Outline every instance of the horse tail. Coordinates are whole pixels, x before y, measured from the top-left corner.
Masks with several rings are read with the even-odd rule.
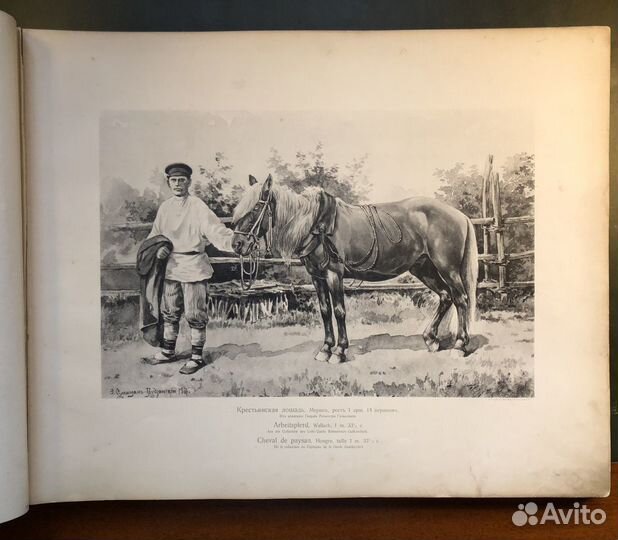
[[[462,279],[468,299],[468,328],[470,329],[475,320],[476,314],[476,304],[477,298],[476,294],[478,274],[478,249],[474,227],[469,218],[466,218],[467,222],[467,231],[462,261],[460,270]]]

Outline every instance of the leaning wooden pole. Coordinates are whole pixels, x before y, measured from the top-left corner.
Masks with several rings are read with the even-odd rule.
[[[488,217],[488,193],[490,185],[490,177],[492,173],[493,163],[493,155],[489,154],[482,180],[482,218],[485,219]],[[489,252],[490,234],[488,224],[482,224],[483,238],[483,254],[488,256]],[[483,271],[484,281],[489,281],[489,266],[485,261],[483,264]]]
[[[494,216],[494,226],[496,237],[498,273],[498,278],[499,289],[504,289],[506,286],[506,261],[504,239],[504,230],[501,206],[501,200],[500,177],[498,172],[491,174],[491,182],[492,204]]]

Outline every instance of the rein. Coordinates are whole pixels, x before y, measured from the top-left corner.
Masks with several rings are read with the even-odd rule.
[[[256,280],[259,268],[259,251],[258,249],[257,254],[255,250],[248,255],[248,270],[245,264],[245,257],[241,255],[240,258],[240,282],[242,290],[247,291],[250,289]]]
[[[236,231],[236,234],[246,236],[254,242],[254,247],[248,256],[239,255],[240,261],[240,279],[241,289],[246,291],[250,289],[256,281],[259,269],[260,254],[259,241],[259,232],[266,214],[268,214],[268,228],[264,236],[266,247],[265,256],[272,256],[272,242],[273,218],[271,206],[272,196],[272,190],[269,190],[266,199],[260,199],[256,204],[262,205],[259,215],[248,232]],[[245,264],[245,258],[248,259],[248,270]]]

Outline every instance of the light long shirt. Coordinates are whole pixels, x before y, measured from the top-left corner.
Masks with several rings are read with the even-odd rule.
[[[233,231],[225,226],[203,201],[197,197],[189,195],[185,197],[173,196],[162,203],[158,210],[149,238],[160,234],[165,236],[173,243],[173,250],[167,262],[166,279],[182,282],[194,282],[209,279],[214,272],[204,248],[210,243],[214,244],[217,248],[223,251],[232,251],[232,242]]]

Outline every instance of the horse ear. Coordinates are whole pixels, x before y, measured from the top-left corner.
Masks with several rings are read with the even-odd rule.
[[[257,179],[252,175],[249,175],[249,185],[252,186],[258,183]]]
[[[272,184],[273,180],[271,174],[269,174],[262,187],[262,194],[266,195],[270,190],[272,188]]]

